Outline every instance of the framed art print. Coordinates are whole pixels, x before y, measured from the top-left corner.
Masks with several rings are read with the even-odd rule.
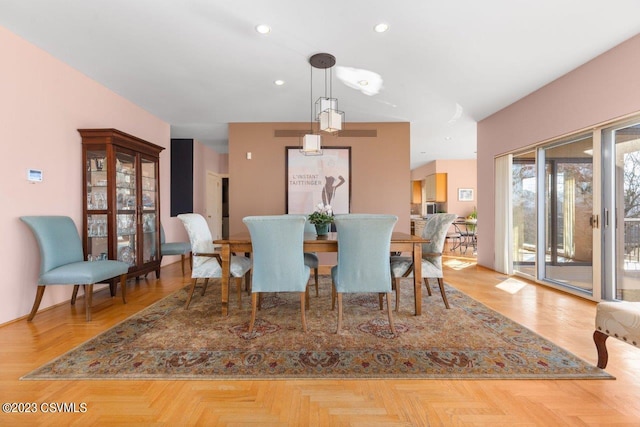
[[[286,147],[286,212],[290,214],[309,214],[313,212],[318,204],[330,205],[334,214],[344,214],[350,212],[351,172],[351,147],[328,147],[322,149],[322,155],[308,156],[303,155],[297,147]]]

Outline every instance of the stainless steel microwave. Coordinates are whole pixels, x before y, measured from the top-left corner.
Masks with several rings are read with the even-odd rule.
[[[427,202],[425,204],[424,202],[423,216],[430,215],[437,213],[437,207],[436,203]]]

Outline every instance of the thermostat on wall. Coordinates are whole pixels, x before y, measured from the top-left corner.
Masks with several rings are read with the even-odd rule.
[[[42,182],[43,180],[43,174],[42,170],[32,169],[27,169],[27,177],[28,181],[33,182]]]

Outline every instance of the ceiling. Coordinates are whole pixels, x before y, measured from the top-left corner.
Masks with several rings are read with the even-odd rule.
[[[411,169],[436,159],[476,158],[476,123],[640,32],[640,0],[459,0],[452,2],[441,0],[326,0],[322,1],[292,0],[0,0],[0,25],[39,47],[170,124],[172,138],[194,138],[222,153],[227,151],[228,122],[309,122],[311,101],[309,56],[324,51],[337,57],[332,91],[349,122],[403,121],[411,123]],[[336,77],[338,66],[369,70],[382,76],[382,89],[373,96],[347,86]],[[323,94],[324,72],[315,69],[313,99]],[[254,30],[257,24],[269,24],[271,32],[263,36]],[[373,26],[381,22],[389,24],[388,32],[374,33]],[[286,83],[280,87],[273,83],[279,78]]]

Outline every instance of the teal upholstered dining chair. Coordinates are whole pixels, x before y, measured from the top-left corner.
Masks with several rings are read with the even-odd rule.
[[[126,303],[126,281],[129,265],[123,262],[111,260],[85,261],[82,244],[78,231],[72,219],[65,216],[23,216],[19,218],[32,230],[37,241],[40,252],[40,271],[36,296],[31,312],[27,320],[32,321],[36,314],[42,299],[46,286],[55,285],[74,285],[71,304],[75,304],[79,286],[83,285],[85,296],[85,316],[87,321],[91,321],[91,310],[93,287],[94,283],[100,283],[119,276],[123,303]]]
[[[389,260],[391,235],[398,218],[392,215],[362,214],[349,214],[347,215],[337,215],[334,220],[338,238],[338,261],[331,271],[333,288],[332,293],[332,311],[335,306],[335,300],[337,295],[338,309],[338,320],[336,333],[340,332],[342,326],[343,310],[342,297],[343,293],[362,293],[367,292],[378,293],[381,301],[382,293],[386,294],[388,318],[391,331],[395,336],[395,329],[390,305],[391,285],[391,276]]]
[[[247,226],[251,235],[253,258],[252,285],[252,310],[249,333],[253,333],[259,294],[266,292],[300,292],[300,304],[302,327],[306,333],[305,303],[307,291],[307,285],[310,275],[310,269],[305,263],[303,250],[304,242],[304,227],[306,219],[304,215],[275,215],[273,216],[252,216],[246,217],[242,220]]]
[[[313,270],[315,285],[315,291],[317,297],[319,295],[318,286],[318,277],[319,259],[317,254],[313,252],[304,252],[304,260],[305,264]],[[310,223],[305,215],[307,219],[305,223],[304,232],[306,234],[316,234],[316,230],[314,224]]]
[[[176,255],[181,255],[181,261],[182,275],[184,276],[185,272],[184,265],[185,261],[185,257],[188,253],[189,255],[190,268],[193,268],[193,263],[191,253],[191,246],[190,242],[166,242],[166,236],[162,225],[160,225],[161,241],[161,257],[165,256]]]
[[[456,218],[456,214],[442,213],[434,215],[428,219],[422,233],[422,237],[431,241],[422,245],[422,274],[428,294],[432,294],[428,279],[433,278],[437,279],[442,297],[446,308],[450,308],[445,291],[443,278],[442,257],[443,250],[448,231],[451,225]],[[400,292],[400,279],[404,277],[413,277],[413,259],[410,257],[396,256],[392,256],[390,264],[396,293],[396,312],[399,308]]]
[[[205,293],[209,279],[222,277],[222,271],[220,255],[216,250],[210,230],[206,221],[202,215],[194,213],[180,214],[177,217],[182,221],[189,236],[192,253],[192,283],[185,306],[185,310],[189,307],[198,279],[204,279],[203,289],[201,295]],[[235,278],[237,294],[238,307],[241,308],[241,287],[243,275],[246,281],[250,281],[248,272],[251,268],[251,261],[248,257],[232,255],[230,265],[230,273],[231,277]]]

